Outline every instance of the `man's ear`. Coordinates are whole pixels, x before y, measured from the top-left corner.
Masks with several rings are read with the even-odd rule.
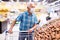
[[[28,7],[27,6],[27,8],[28,8]]]
[[[29,9],[29,7],[26,8]]]
[[[27,10],[30,10],[29,6],[28,8],[27,6]]]

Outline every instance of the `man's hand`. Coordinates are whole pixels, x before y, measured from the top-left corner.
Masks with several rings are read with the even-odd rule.
[[[36,24],[32,27],[34,28],[29,29],[28,32],[28,33],[32,33],[33,29],[34,31],[38,25]]]
[[[9,28],[8,33],[12,34],[13,33],[12,30],[16,22],[16,20],[14,20],[11,25],[10,30]]]
[[[13,32],[11,28],[10,30],[9,28],[8,33],[12,34]]]
[[[29,29],[28,32],[28,33],[32,33],[33,29]]]

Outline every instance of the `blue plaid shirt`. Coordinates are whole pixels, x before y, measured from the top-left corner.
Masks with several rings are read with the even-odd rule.
[[[36,15],[33,13],[31,14],[33,15],[29,15],[29,13],[27,11],[19,15],[16,19],[16,21],[22,22],[20,24],[20,29],[19,27],[20,31],[26,31],[33,27],[33,25],[38,23]]]

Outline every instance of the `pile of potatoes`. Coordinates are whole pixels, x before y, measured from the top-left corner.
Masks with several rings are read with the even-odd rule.
[[[56,19],[51,21],[47,24],[43,25],[42,27],[38,28],[35,30],[34,31],[34,40],[60,40],[60,18],[58,19]]]

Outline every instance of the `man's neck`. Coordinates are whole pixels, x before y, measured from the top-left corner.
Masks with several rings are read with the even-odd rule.
[[[29,11],[28,10],[29,15],[31,15],[33,14]]]

